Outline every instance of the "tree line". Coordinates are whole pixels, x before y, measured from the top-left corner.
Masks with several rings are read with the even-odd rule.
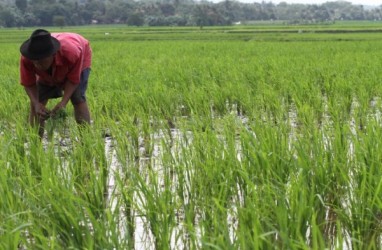
[[[267,1],[248,3],[244,3],[233,0],[225,0],[216,3],[208,1],[182,0],[143,0],[139,1],[131,0],[0,0],[0,27],[54,26],[100,24],[124,24],[136,26],[202,26],[231,25],[237,23],[248,23],[260,20],[281,20],[288,23],[313,23],[334,22],[338,20],[382,20],[382,6],[371,8],[366,8],[362,5],[355,5],[346,1],[335,1],[322,4],[290,4],[283,2],[276,4]]]

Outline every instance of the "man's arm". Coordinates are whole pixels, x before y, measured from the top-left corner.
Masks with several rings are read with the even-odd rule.
[[[52,111],[54,115],[58,110],[65,108],[70,99],[70,98],[76,89],[79,85],[80,84],[75,84],[68,80],[64,83],[64,93],[62,98],[60,102],[54,107]]]
[[[38,95],[37,85],[33,85],[31,86],[24,86],[24,88],[31,102],[31,104],[34,108],[35,113],[40,116],[44,116],[48,115],[49,111],[49,110],[46,109],[45,105],[39,102]]]
[[[24,88],[33,106],[35,106],[38,102],[39,104],[38,95],[37,85],[34,85],[30,86],[24,86]]]

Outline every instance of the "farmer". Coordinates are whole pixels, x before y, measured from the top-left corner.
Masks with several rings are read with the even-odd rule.
[[[23,43],[20,48],[21,55],[20,64],[20,74],[21,82],[30,100],[30,108],[29,121],[31,125],[39,127],[39,134],[42,138],[44,131],[44,121],[64,109],[69,101],[73,104],[75,119],[78,124],[90,124],[90,114],[85,95],[88,83],[88,79],[90,71],[92,52],[88,41],[78,34],[72,33],[51,33],[42,29],[37,29],[31,34],[30,38]],[[49,99],[56,98],[62,97],[52,110],[47,110],[46,105]]]

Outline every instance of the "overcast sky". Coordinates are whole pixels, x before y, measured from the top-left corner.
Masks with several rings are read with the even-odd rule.
[[[330,1],[336,1],[334,0],[286,0],[282,1],[276,0],[265,0],[265,2],[271,2],[275,4],[277,4],[281,2],[286,2],[290,4],[293,3],[312,4],[321,4]],[[351,2],[353,4],[372,5],[374,5],[378,6],[382,4],[382,0],[347,0],[347,2]],[[257,2],[259,3],[263,1],[261,0],[238,0],[241,2],[246,2],[248,3]]]

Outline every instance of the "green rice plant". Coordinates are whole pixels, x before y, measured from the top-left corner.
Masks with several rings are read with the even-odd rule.
[[[125,229],[125,234],[122,236],[127,245],[129,249],[133,249],[135,246],[135,234],[136,228],[135,219],[136,211],[134,208],[134,201],[135,187],[133,187],[134,182],[127,180],[129,179],[122,178],[118,175],[116,175],[116,182],[121,191],[121,197],[119,200],[118,204],[122,204],[120,206],[124,207],[124,210],[121,216],[125,216],[126,220],[125,224],[119,224],[119,229]]]
[[[196,196],[197,188],[194,184],[195,177],[194,173],[193,152],[195,150],[190,150],[193,139],[187,131],[187,129],[178,130],[179,136],[174,139],[172,138],[166,137],[161,142],[163,153],[163,166],[169,166],[171,170],[170,174],[173,179],[173,189],[176,196],[176,202],[174,206],[177,219],[176,222],[181,228],[176,236],[176,241],[181,241],[181,244],[186,248],[190,248],[194,249],[200,247],[200,241],[197,236],[199,211],[199,203],[198,196]],[[175,140],[171,143],[166,143],[166,140]],[[179,141],[175,139],[180,138]]]
[[[242,155],[243,153],[242,166],[238,175],[238,183],[243,202],[239,210],[239,228],[244,234],[244,238],[249,236],[251,240],[246,243],[243,247],[254,247],[257,249],[274,246],[281,247],[293,248],[296,242],[289,241],[290,237],[289,233],[294,234],[298,232],[293,226],[299,227],[294,220],[293,224],[289,221],[291,214],[283,214],[291,209],[289,207],[293,200],[289,201],[288,194],[294,187],[289,187],[290,183],[291,174],[296,171],[292,153],[293,151],[289,150],[288,134],[284,131],[288,127],[282,125],[279,127],[259,124],[251,126],[250,132],[242,131],[241,139]],[[255,207],[255,211],[251,214],[251,206]]]
[[[232,190],[232,181],[231,165],[227,164],[230,160],[229,155],[227,160],[224,159],[224,146],[214,134],[210,129],[203,132],[195,132],[193,136],[193,142],[191,146],[193,150],[194,168],[193,178],[191,179],[190,187],[193,192],[190,196],[199,201],[194,205],[197,212],[197,219],[199,216],[198,225],[194,228],[199,228],[201,233],[201,246],[204,248],[211,248],[232,247],[232,242],[229,237],[228,216],[228,209],[230,206],[230,201]]]
[[[380,211],[381,210],[380,201],[381,182],[379,177],[380,171],[379,165],[380,159],[380,155],[377,149],[381,135],[380,130],[380,124],[373,119],[369,119],[366,129],[360,133],[359,129],[354,141],[355,152],[354,159],[355,166],[352,170],[352,177],[351,188],[348,195],[348,213],[344,220],[346,224],[344,223],[347,229],[351,239],[351,246],[355,249],[375,249],[380,247],[381,228]]]
[[[61,189],[64,191],[50,190],[49,194],[44,192],[42,197],[35,201],[31,199],[28,200],[31,209],[30,220],[33,224],[30,228],[30,232],[32,239],[25,244],[36,249],[44,249],[48,248],[65,249],[69,247],[80,248],[108,248],[119,244],[118,237],[114,236],[110,237],[109,227],[106,219],[101,221],[93,216],[93,210],[85,201],[64,189]],[[60,202],[60,198],[64,198],[66,202],[64,207]]]
[[[163,168],[163,185],[157,172],[148,167],[148,171],[143,173],[135,172],[134,180],[136,179],[137,190],[136,193],[137,197],[136,201],[139,206],[135,206],[138,215],[142,216],[146,219],[151,232],[154,238],[154,245],[156,249],[169,249],[172,230],[175,225],[175,217],[174,210],[175,198],[172,194],[171,187],[172,186],[171,175],[167,172],[167,168]]]
[[[128,119],[130,117],[123,117],[118,125],[110,127],[114,140],[112,147],[115,149],[117,159],[119,163],[118,167],[119,169],[114,172],[110,172],[116,177],[116,190],[119,190],[121,198],[118,199],[124,209],[123,214],[126,219],[126,223],[120,226],[125,230],[124,237],[130,249],[134,248],[135,244],[135,218],[136,214],[135,203],[136,202],[135,193],[137,189],[136,181],[134,176],[139,174],[139,161],[140,157],[139,148],[139,129],[135,124],[134,118]],[[127,130],[120,130],[121,127],[125,128]]]
[[[0,248],[11,248],[16,249],[22,241],[23,233],[31,224],[26,221],[25,218],[27,213],[20,198],[21,198],[20,186],[18,184],[19,177],[13,175],[13,164],[8,164],[6,160],[8,155],[12,153],[8,150],[9,144],[6,149],[4,147],[5,141],[2,141],[3,148],[2,149],[2,156],[5,157],[1,159],[1,165],[4,167],[0,174],[0,178],[1,182],[0,187],[0,191],[2,194],[2,198],[0,202],[0,207],[1,211],[0,215],[0,219],[2,222],[0,228]]]
[[[303,153],[299,158],[302,162],[300,164],[303,168],[303,175],[307,182],[306,186],[310,188],[311,201],[311,205],[314,210],[316,223],[319,230],[317,239],[323,239],[327,247],[332,246],[336,243],[337,233],[342,229],[337,227],[337,221],[338,213],[343,210],[346,197],[346,191],[349,185],[349,165],[348,158],[349,142],[347,137],[350,133],[345,129],[336,125],[333,136],[329,132],[329,137],[324,137],[319,133],[312,136],[308,140],[313,140],[311,150],[307,143],[307,140],[302,140],[299,144],[298,152]],[[309,148],[299,148],[307,146]]]
[[[65,131],[66,127],[66,119],[68,115],[66,111],[64,110],[60,110],[56,113],[58,114],[54,114],[50,115],[45,123],[44,129],[46,130],[48,140],[53,140],[53,138],[54,132],[63,134],[62,131]]]
[[[107,248],[114,246],[121,245],[118,229],[110,210],[106,210],[105,187],[105,179],[108,175],[102,154],[88,154],[85,149],[91,146],[93,150],[97,148],[95,138],[83,131],[81,135],[91,139],[82,140],[83,148],[77,145],[71,158],[77,165],[69,162],[68,169],[73,171],[71,175],[62,175],[59,169],[63,167],[55,156],[54,146],[50,150],[34,147],[27,157],[32,160],[31,164],[39,164],[41,171],[39,178],[23,178],[22,183],[24,201],[28,210],[28,221],[31,225],[28,229],[29,240],[26,240],[22,243],[36,249],[52,248],[57,249],[65,249],[69,247],[82,248]],[[104,152],[103,144],[98,144],[102,153]],[[78,173],[86,179],[79,181]],[[39,193],[35,195],[34,188],[39,188]],[[85,164],[84,156],[89,161]],[[25,165],[29,169],[27,161]],[[34,155],[40,158],[33,158]],[[40,143],[39,139],[35,142]],[[93,165],[91,169],[89,164]]]
[[[110,168],[109,163],[106,158],[103,137],[99,136],[101,134],[97,128],[92,128],[86,125],[84,126],[80,126],[76,137],[79,141],[75,143],[72,155],[68,167],[71,171],[71,176],[75,187],[79,193],[84,195],[84,199],[88,201],[91,206],[91,210],[95,218],[103,218],[106,207],[107,199],[107,184]]]

